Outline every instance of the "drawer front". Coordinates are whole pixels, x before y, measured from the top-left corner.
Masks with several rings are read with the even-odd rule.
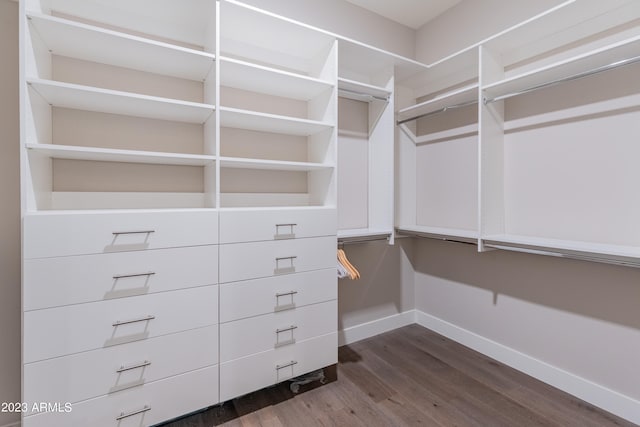
[[[337,275],[335,267],[329,269],[251,280],[220,285],[220,322],[222,323],[259,315],[278,312],[293,309],[311,304],[337,299]]]
[[[225,363],[220,364],[220,395],[221,401],[225,401],[321,368],[337,363],[337,332],[297,343],[292,346],[283,347]]]
[[[120,393],[127,389],[140,387],[149,383],[183,373],[203,368],[217,363],[218,353],[218,326],[207,327],[125,344],[27,364],[24,367],[24,400],[28,402],[76,402],[109,394]]]
[[[218,291],[217,285],[168,292],[40,310],[31,311],[24,313],[24,335],[23,362],[27,363],[125,343],[201,327],[217,324]]]
[[[261,352],[294,345],[299,342],[337,331],[337,300],[311,305],[292,310],[258,316],[227,323],[220,325],[220,361],[224,362]]]
[[[50,258],[29,259],[24,262],[24,288],[23,303],[25,311],[51,307],[140,295],[199,286],[216,284],[218,273],[217,269],[218,247],[214,245],[120,253],[100,254]]]
[[[147,384],[141,387],[73,404],[70,412],[64,412],[64,403],[62,403],[63,410],[23,417],[22,427],[59,427],[82,426],[119,427],[137,427],[154,425],[203,408],[218,403],[218,365]]]
[[[212,244],[217,244],[218,217],[216,211],[185,211],[151,212],[46,214],[28,215],[24,217],[24,255],[25,259],[48,257],[90,254]]]
[[[258,242],[221,245],[220,250],[219,278],[221,283],[232,282],[279,275],[336,267],[336,252],[337,242],[335,236],[267,242]]]
[[[229,243],[276,240],[336,235],[337,231],[337,214],[336,209],[293,209],[249,211],[220,211],[220,243]]]

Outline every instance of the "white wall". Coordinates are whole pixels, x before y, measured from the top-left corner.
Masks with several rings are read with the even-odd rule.
[[[564,0],[464,0],[435,19],[429,22],[419,29],[416,34],[416,47],[415,58],[419,61],[429,64],[465,48],[563,2]]]
[[[415,31],[409,28],[369,11],[342,0],[243,0],[244,3],[282,15],[334,33],[408,57],[413,57],[415,44]]]
[[[0,402],[20,402],[21,367],[21,333],[20,310],[21,303],[20,280],[20,218],[19,173],[18,54],[18,3],[7,0],[0,0],[0,85],[0,326]],[[0,426],[20,420],[19,414],[0,412]]]

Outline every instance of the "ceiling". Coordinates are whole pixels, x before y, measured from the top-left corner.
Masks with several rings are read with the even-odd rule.
[[[414,29],[418,29],[424,24],[460,2],[462,0],[347,0],[348,2],[369,10],[380,15]]]

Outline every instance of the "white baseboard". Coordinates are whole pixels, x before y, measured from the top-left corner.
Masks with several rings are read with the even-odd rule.
[[[640,401],[634,399],[575,375],[553,366],[455,325],[416,309],[416,323],[501,362],[507,365],[616,415],[634,423],[640,424]]]
[[[369,322],[344,329],[338,332],[339,342],[339,346],[347,345],[385,332],[415,323],[415,310],[410,310],[405,312],[379,319]]]

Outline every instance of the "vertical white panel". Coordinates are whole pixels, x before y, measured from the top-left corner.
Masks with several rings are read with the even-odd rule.
[[[395,165],[397,178],[395,204],[396,208],[396,218],[395,225],[416,225],[416,145],[409,135],[398,126],[395,126],[395,137],[397,141],[396,149],[397,153]],[[396,86],[396,90],[394,94],[395,104],[399,107],[407,106],[415,103],[415,98],[409,89],[400,86]]]
[[[479,48],[480,62],[479,126],[479,191],[478,196],[479,214],[478,223],[480,238],[485,235],[503,233],[505,228],[504,215],[504,101],[496,102],[485,105],[482,98],[482,87],[488,83],[499,80],[504,74],[504,70],[498,58],[491,52],[482,46]],[[479,245],[479,250],[484,251],[481,239]]]

